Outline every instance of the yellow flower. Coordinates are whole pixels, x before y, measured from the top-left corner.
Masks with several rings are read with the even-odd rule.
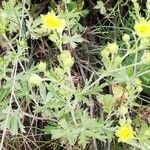
[[[43,24],[43,28],[47,29],[56,30],[54,29],[62,31],[65,27],[66,25],[66,21],[63,19],[58,18],[58,15],[57,17],[53,11],[52,11],[46,15],[41,15],[42,22]]]
[[[140,21],[135,24],[134,28],[136,32],[139,37],[150,37],[150,22],[147,21],[143,18],[142,18],[139,20]]]
[[[134,132],[130,124],[128,123],[124,123],[126,124],[121,124],[119,128],[118,126],[117,132],[116,130],[116,133],[115,133],[118,138],[118,141],[121,142],[128,142],[134,138]]]

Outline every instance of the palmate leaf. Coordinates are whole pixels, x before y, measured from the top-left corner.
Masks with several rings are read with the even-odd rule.
[[[138,142],[139,140],[140,145],[142,148],[140,149],[147,150],[150,148],[150,143],[149,145],[150,141],[150,127],[145,123],[144,122],[138,131],[137,136]]]
[[[79,43],[81,43],[85,40],[80,36],[82,35],[75,33],[73,36],[69,36],[65,34],[63,36],[63,44],[71,44],[69,45],[73,48],[77,47],[78,42]]]
[[[103,2],[101,1],[97,1],[97,4],[94,8],[99,10],[101,14],[106,15],[107,10],[106,9]]]
[[[112,128],[111,126],[112,122],[107,121],[107,122],[98,119],[92,118],[89,117],[86,111],[82,112],[78,113],[80,114],[76,114],[76,115],[78,122],[75,126],[72,120],[72,117],[67,117],[63,116],[63,119],[62,119],[55,124],[47,126],[45,128],[46,133],[50,133],[54,139],[59,139],[64,141],[65,140],[68,144],[73,145],[76,143],[78,143],[84,150],[84,148],[89,142],[91,140],[94,138],[104,141],[107,139],[111,140],[113,136],[114,130],[113,126]]]
[[[90,133],[88,132],[90,131],[84,131],[83,134],[80,134],[78,143],[80,146],[81,144],[84,149],[86,145],[90,139],[90,138],[86,136],[87,134],[87,132]]]
[[[49,130],[52,132],[50,132],[52,135],[53,140],[54,139],[58,139],[62,138],[65,133],[64,134],[64,130],[60,129],[52,128],[54,127],[49,127]]]
[[[44,131],[47,133],[48,133],[52,134],[52,138],[55,139],[61,139],[67,141],[69,144],[74,145],[77,139],[78,132],[77,131],[76,127],[71,123],[67,122],[65,118],[64,118],[58,122],[58,124],[52,126],[50,125],[45,127]]]
[[[46,108],[49,109],[49,108],[52,109],[57,109],[65,107],[67,104],[64,100],[64,103],[63,101],[59,101],[59,100],[54,98],[52,99],[51,99],[45,103]]]
[[[4,117],[1,123],[0,121],[0,127],[3,131],[4,130],[5,124],[6,123],[7,123],[6,126],[8,130],[9,128],[9,132],[10,131],[12,135],[17,135],[19,132],[19,130],[24,133],[25,133],[24,127],[21,121],[22,116],[19,110],[14,110],[10,109],[10,111],[8,107],[6,107],[2,112],[3,116],[5,116],[5,119]],[[9,112],[9,116],[8,114]]]
[[[26,22],[27,32],[26,30],[26,35],[27,37],[31,37],[33,39],[38,39],[39,37],[48,35],[48,32],[44,30],[41,26],[41,21],[40,17],[35,19],[34,21],[33,18],[29,17],[29,20],[24,21]]]
[[[133,74],[133,69],[131,68],[127,69],[120,69],[119,71],[115,72],[112,74],[111,75],[117,83],[129,81],[130,80],[130,76],[134,75]]]
[[[8,27],[8,31],[11,32],[13,32],[19,29],[19,20],[21,16],[22,12],[21,9],[22,11],[22,7],[21,3],[17,2],[19,1],[13,0],[8,0],[10,1],[5,2],[7,1],[3,1],[2,5],[3,9],[3,13],[6,14],[6,17],[9,23]]]
[[[113,127],[111,127],[112,123],[113,122],[106,122],[101,119],[91,118],[88,116],[86,112],[85,111],[82,117],[81,115],[81,131],[80,136],[82,136],[82,140],[85,133],[87,134],[85,136],[87,140],[90,139],[95,138],[100,140],[103,141],[106,139],[111,139],[114,131]],[[79,138],[80,140],[80,137]],[[88,141],[87,142],[88,144]]]
[[[68,26],[71,30],[75,25],[76,27],[76,25],[80,19],[81,18],[80,14],[82,13],[80,12],[78,12],[74,10],[70,11],[67,11],[63,13],[60,14],[60,17],[66,20],[67,24],[67,28]]]
[[[102,141],[105,141],[107,139],[112,139],[113,135],[113,127],[112,129],[111,124],[112,123],[108,122],[110,124],[105,124],[107,123],[102,120],[97,120],[99,119],[90,118],[85,116],[83,117],[82,115],[82,123],[80,132],[79,137],[79,141],[78,143],[82,145],[84,148],[85,146],[89,141],[89,140],[93,138],[98,139]]]

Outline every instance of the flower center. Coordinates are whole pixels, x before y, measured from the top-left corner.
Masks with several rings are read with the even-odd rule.
[[[128,129],[124,129],[123,131],[122,129],[121,136],[125,138],[130,136],[130,131]]]
[[[143,25],[139,28],[140,32],[145,33],[148,31],[148,26],[147,25]]]
[[[55,27],[59,25],[59,22],[57,18],[51,17],[47,19],[47,24],[51,26]]]

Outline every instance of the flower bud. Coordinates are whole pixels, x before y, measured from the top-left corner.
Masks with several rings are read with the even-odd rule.
[[[142,83],[140,79],[138,77],[135,81],[136,91],[139,93],[143,90],[142,85]]]
[[[39,75],[35,74],[32,74],[29,79],[29,84],[32,86],[39,86],[41,84],[42,80],[42,79]]]
[[[106,48],[109,52],[115,54],[113,53],[117,53],[118,49],[118,45],[114,42],[115,43],[108,43],[107,47]]]
[[[119,64],[121,63],[121,57],[120,56],[116,56],[114,60],[114,64],[118,65]]]
[[[38,65],[38,69],[40,72],[44,72],[46,69],[46,63],[41,61],[40,62]]]
[[[136,90],[138,93],[142,92],[143,89],[142,86],[138,86],[137,85]]]
[[[130,118],[126,118],[128,119],[120,119],[119,122],[120,125],[125,125],[126,124],[131,125],[132,121]]]
[[[130,125],[132,124],[132,120],[129,118],[127,118],[126,123]]]
[[[146,52],[146,54],[145,52],[141,58],[141,62],[144,64],[150,64],[150,52]]]
[[[129,34],[124,34],[122,37],[122,38],[124,42],[128,42],[130,39],[130,38]]]
[[[107,49],[103,49],[101,52],[101,56],[104,58],[108,58],[109,54],[110,54],[108,50]]]
[[[125,125],[126,121],[125,119],[120,119],[119,121],[119,125]]]
[[[62,75],[63,73],[63,69],[59,68],[61,67],[57,67],[53,69],[55,70],[54,71],[56,75]]]
[[[48,71],[44,71],[44,76],[48,78],[50,77],[50,72]]]
[[[140,48],[143,48],[149,46],[150,41],[149,40],[148,38],[142,38],[140,41]]]
[[[62,51],[62,53],[60,55],[60,59],[62,62],[65,69],[69,69],[73,66],[74,62],[74,60],[71,56],[70,52],[66,50]]]
[[[19,43],[18,44],[21,48],[26,49],[28,48],[27,43],[26,41],[22,40],[17,42]]]
[[[141,85],[142,82],[141,81],[138,77],[135,81],[135,85],[137,86]]]

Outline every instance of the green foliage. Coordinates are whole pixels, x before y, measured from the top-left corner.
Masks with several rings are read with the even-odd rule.
[[[93,118],[89,118],[88,114],[85,112],[83,113],[77,114],[78,118],[78,123],[76,126],[73,124],[68,120],[70,118],[64,118],[59,121],[58,124],[54,124],[53,126],[47,126],[45,129],[46,132],[52,134],[52,138],[56,139],[60,138],[64,140],[66,141],[64,142],[68,142],[72,145],[78,143],[78,145],[82,145],[83,149],[93,137],[94,138],[104,141],[107,139],[108,139],[111,141],[113,134],[114,129],[110,127],[111,125],[111,123],[109,123],[109,124],[102,120],[98,120]]]
[[[20,22],[19,24],[19,19],[21,15],[22,6],[19,2],[19,4],[15,1],[17,0],[10,0],[6,2],[5,0],[2,4],[3,10],[2,8],[1,13],[5,14],[7,19],[8,26],[7,30],[10,32],[14,32],[18,30],[19,30]]]
[[[77,47],[77,43],[81,43],[85,40],[81,37],[82,36],[76,33],[71,37],[70,37],[65,34],[63,40],[63,44],[70,44],[70,45],[72,48],[76,48]]]
[[[138,139],[141,144],[145,145],[149,145],[150,140],[149,142],[150,136],[150,127],[146,124],[143,123],[142,127],[141,125],[141,128],[138,133]]]
[[[148,111],[147,101],[139,96],[145,97],[141,92],[149,94],[149,86],[150,80],[149,75],[150,71],[149,64],[149,53],[150,36],[145,34],[140,33],[150,29],[144,26],[150,27],[149,20],[150,16],[149,9],[149,0],[146,2],[146,9],[140,12],[140,6],[136,0],[132,0],[133,7],[127,15],[128,17],[124,21],[120,13],[114,20],[108,17],[115,16],[116,12],[120,12],[120,8],[129,2],[119,1],[111,8],[107,8],[107,4],[97,0],[97,4],[89,7],[87,2],[83,0],[61,0],[57,2],[53,1],[48,2],[35,1],[36,4],[29,0],[20,2],[16,0],[3,1],[0,11],[1,22],[0,25],[0,47],[0,115],[0,126],[2,133],[0,149],[11,149],[6,144],[15,139],[20,142],[19,146],[15,143],[17,149],[26,143],[29,147],[23,149],[33,149],[34,145],[38,149],[42,148],[37,145],[48,135],[51,139],[43,142],[49,143],[55,141],[49,148],[55,149],[60,144],[65,148],[88,149],[100,146],[106,149],[106,145],[110,146],[115,145],[115,149],[123,149],[122,145],[118,142],[117,138],[122,140],[123,144],[128,148],[127,144],[133,147],[145,150],[149,149],[149,140],[150,130],[148,124],[145,120],[149,121],[148,113],[142,114],[143,111]],[[138,121],[132,121],[135,116],[139,116],[140,124],[137,125]],[[144,25],[139,32],[134,25],[142,26],[144,21]],[[94,26],[88,27],[92,20],[94,20]],[[90,38],[94,39],[94,46],[90,40]],[[40,58],[38,54],[44,54],[44,57]],[[141,23],[142,16],[146,19]],[[103,15],[99,19],[99,12]],[[129,139],[127,131],[131,134]],[[95,29],[95,22],[98,26]],[[95,12],[97,17],[93,17]],[[115,134],[119,129],[119,134]],[[39,8],[39,12],[35,13]],[[120,127],[116,126],[120,123]],[[9,134],[11,138],[9,142]],[[51,11],[45,12],[49,9]],[[93,18],[90,18],[91,14]],[[143,101],[146,101],[146,105]]]
[[[94,8],[99,10],[101,14],[106,15],[106,9],[103,2],[101,1],[97,1],[97,4]]]
[[[8,128],[10,131],[12,135],[14,135],[18,134],[19,130],[22,132],[25,132],[24,128],[25,128],[22,123],[21,120],[21,119],[23,116],[19,110],[13,110],[11,109],[10,111],[8,107],[6,107],[2,112],[2,118],[0,118],[4,120],[0,123],[0,125],[1,129]],[[7,118],[7,123],[5,119],[5,118]],[[9,113],[9,117],[8,115]]]

